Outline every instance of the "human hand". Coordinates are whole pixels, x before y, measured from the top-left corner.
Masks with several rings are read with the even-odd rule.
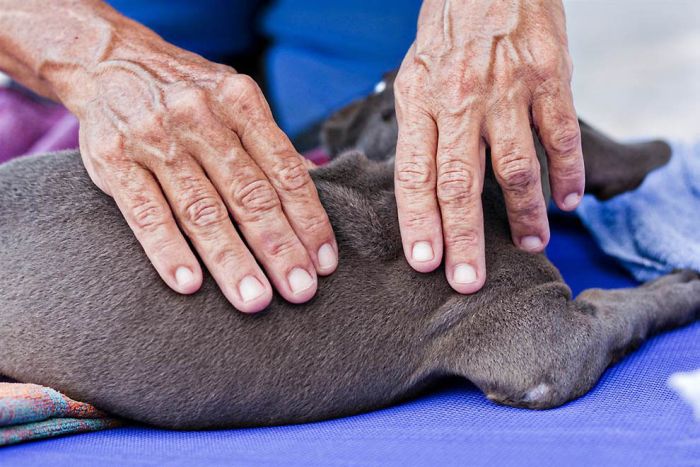
[[[564,210],[572,210],[578,205],[584,189],[584,171],[579,129],[570,86],[572,67],[568,52],[563,4],[557,0],[425,0],[419,18],[417,38],[403,61],[394,85],[399,134],[396,158],[396,194],[403,245],[408,262],[419,272],[432,271],[441,264],[444,249],[447,280],[456,291],[467,294],[478,291],[485,282],[484,236],[481,197],[485,166],[485,145],[490,145],[494,172],[504,194],[513,241],[518,247],[531,252],[541,252],[549,241],[549,229],[531,128],[534,124],[546,149],[553,197],[557,205]]]
[[[329,220],[321,205],[304,161],[277,125],[260,90],[251,78],[165,43],[152,32],[132,24],[114,36],[109,53],[92,68],[65,71],[57,95],[80,119],[80,148],[87,171],[100,189],[112,196],[162,279],[175,291],[186,294],[196,292],[202,283],[202,270],[185,238],[189,239],[228,300],[241,312],[257,312],[268,305],[272,296],[271,283],[286,300],[297,304],[309,300],[317,290],[317,274],[331,274],[337,266],[337,247]]]

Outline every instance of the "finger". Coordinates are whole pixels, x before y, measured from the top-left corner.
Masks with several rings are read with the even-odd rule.
[[[179,163],[165,164],[157,168],[158,179],[183,230],[189,238],[223,293],[236,309],[248,313],[260,311],[270,303],[272,296],[272,290],[268,281],[252,255],[237,233],[229,217],[228,212],[218,193],[195,160],[188,157],[181,157]]]
[[[439,129],[439,137],[437,153],[437,195],[442,217],[442,227],[446,253],[445,266],[448,282],[458,293],[474,293],[483,287],[486,275],[483,213],[481,197],[484,173],[484,146],[481,142],[480,127],[480,119],[446,118],[438,121]]]
[[[395,163],[395,191],[402,242],[406,259],[413,269],[420,272],[431,272],[441,264],[443,253],[443,243],[440,212],[436,194],[436,158],[438,136],[436,123],[431,116],[397,96],[396,103],[397,120],[399,129]]]
[[[210,179],[227,205],[247,243],[264,268],[277,291],[287,300],[294,303],[302,303],[312,298],[317,289],[317,278],[314,264],[285,216],[279,199],[273,187],[260,169],[242,148],[235,134],[212,119],[202,126],[201,138],[189,140],[190,148],[200,161]]]
[[[486,121],[486,130],[491,149],[491,157],[496,177],[503,191],[513,240],[516,245],[524,250],[532,252],[542,252],[549,240],[549,229],[544,198],[542,191],[540,175],[540,167],[537,159],[526,105],[515,103],[509,103],[501,106],[490,114]]]
[[[532,107],[533,120],[537,127],[543,145],[547,153],[552,194],[557,206],[565,210],[572,210],[577,207],[583,195],[585,182],[585,174],[580,131],[570,87],[567,83],[562,83],[558,88],[544,87],[534,95]]]
[[[222,90],[223,102],[227,103],[224,113],[224,118],[231,129],[239,136],[243,148],[261,169],[276,192],[288,222],[308,253],[318,274],[328,275],[336,269],[338,261],[338,248],[329,219],[319,199],[317,191],[302,156],[298,154],[285,134],[275,123],[269,107],[261,91],[252,79],[244,75],[237,75],[228,82],[228,87]]]
[[[136,164],[131,164],[122,169],[109,179],[109,190],[123,215],[152,264],[169,287],[182,294],[191,294],[200,288],[202,281],[202,271],[197,260],[176,224],[169,206],[152,174],[144,168]]]

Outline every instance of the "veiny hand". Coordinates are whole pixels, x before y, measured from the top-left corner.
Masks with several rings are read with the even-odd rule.
[[[80,119],[80,147],[86,168],[96,185],[113,197],[162,279],[174,290],[185,294],[197,291],[202,281],[202,271],[186,239],[190,240],[228,300],[241,312],[256,312],[269,304],[272,294],[271,284],[288,302],[307,302],[317,291],[317,274],[331,274],[337,266],[337,247],[331,227],[304,162],[275,122],[261,91],[251,78],[236,73],[233,69],[210,62],[168,44],[146,33],[147,37],[133,37],[132,33],[117,36],[112,53],[87,72],[76,73],[75,84],[61,96]]]
[[[570,87],[572,67],[568,53],[563,5],[558,0],[425,0],[420,14],[417,37],[403,62],[394,85],[399,132],[396,160],[396,193],[404,251],[411,267],[425,273],[438,267],[445,251],[447,280],[460,293],[472,293],[480,289],[485,282],[484,238],[481,194],[484,176],[485,145],[489,144],[496,177],[504,193],[513,240],[520,248],[532,252],[541,252],[549,241],[549,231],[537,160],[531,132],[531,123],[535,124],[547,153],[553,197],[560,209],[571,210],[577,206],[583,193],[584,173],[579,129]]]

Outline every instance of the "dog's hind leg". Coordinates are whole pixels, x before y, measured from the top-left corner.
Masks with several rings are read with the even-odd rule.
[[[506,320],[494,323],[469,323],[477,332],[467,331],[462,341],[472,343],[459,373],[472,381],[493,401],[508,405],[538,409],[554,407],[585,394],[597,381],[608,366],[641,344],[645,339],[658,332],[690,323],[700,315],[700,274],[682,270],[637,288],[610,290],[592,289],[582,292],[576,300],[569,299],[562,287],[553,284],[541,286],[536,293],[525,293],[510,300]]]
[[[583,306],[591,306],[597,315],[600,325],[605,347],[609,354],[612,363],[634,349],[650,336],[659,332],[688,324],[699,317],[700,313],[700,273],[688,270],[681,270],[667,275],[636,288],[612,290],[590,289],[582,292],[575,301]]]
[[[607,367],[638,347],[648,338],[658,333],[689,324],[700,317],[700,274],[689,270],[684,270],[667,275],[636,288],[611,290],[589,289],[581,293],[573,303],[582,310],[590,312],[594,323],[594,334],[589,339],[589,345],[595,345],[588,368],[583,368],[578,384],[573,385],[569,399],[581,396],[594,385]],[[589,337],[584,334],[580,338]]]

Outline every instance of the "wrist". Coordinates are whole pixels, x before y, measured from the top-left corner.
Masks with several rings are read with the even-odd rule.
[[[36,73],[39,78],[49,84],[51,92],[70,110],[80,116],[85,105],[93,100],[99,91],[96,86],[99,77],[104,73],[105,63],[115,60],[138,61],[157,54],[166,44],[164,40],[147,28],[121,15],[109,7],[88,11],[89,17],[76,17],[82,24],[80,29],[65,28],[71,32],[70,37],[63,37],[43,55],[37,66]]]

